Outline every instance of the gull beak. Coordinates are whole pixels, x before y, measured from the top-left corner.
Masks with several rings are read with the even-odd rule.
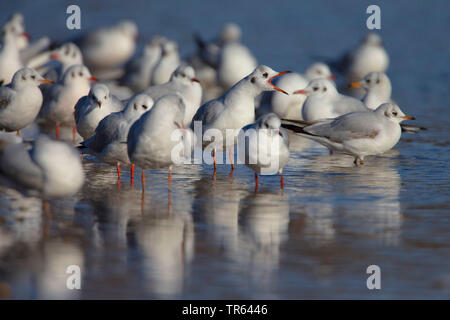
[[[50,56],[51,59],[60,59],[60,55],[56,53],[52,53]]]
[[[96,82],[98,82],[98,78],[97,78],[93,76],[91,76],[88,80]]]
[[[200,81],[196,78],[191,78],[191,81],[194,82],[200,83]]]
[[[401,117],[402,119],[407,120],[416,120],[415,117],[409,115],[405,115]]]
[[[282,71],[284,72],[280,72],[277,74],[268,79],[267,81],[274,89],[287,95],[289,94],[285,91],[276,86],[271,82],[274,78],[278,77],[287,73],[289,73],[292,71]]]
[[[97,101],[97,103],[99,107],[100,108],[101,108],[102,102],[103,101]]]
[[[23,36],[28,40],[30,40],[30,38],[31,38],[29,33],[25,32],[23,32],[22,35]]]
[[[49,79],[43,79],[38,81],[41,83],[46,84],[51,84],[55,83],[53,80]]]
[[[330,80],[335,80],[337,78],[336,75],[332,74],[328,77]]]
[[[295,94],[305,94],[305,95],[309,93],[309,91],[302,89],[298,90],[297,90],[292,93]]]
[[[348,85],[352,88],[359,88],[364,86],[359,82],[353,82]]]

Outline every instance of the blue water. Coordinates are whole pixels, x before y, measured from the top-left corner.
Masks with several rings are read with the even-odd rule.
[[[286,187],[280,191],[278,176],[260,178],[260,189],[254,193],[253,172],[239,165],[231,178],[228,166],[220,166],[215,180],[210,166],[185,166],[174,169],[171,193],[167,187],[167,171],[148,171],[144,197],[139,178],[130,189],[128,172],[124,172],[121,185],[117,187],[115,169],[89,158],[84,163],[88,182],[76,197],[50,202],[50,213],[43,212],[41,199],[25,197],[10,189],[0,186],[0,297],[25,298],[225,298],[229,299],[252,298],[287,299],[310,298],[450,298],[450,242],[449,123],[450,79],[448,33],[450,29],[450,5],[448,1],[309,1],[303,3],[299,1],[191,1],[80,1],[83,31],[129,17],[138,23],[142,43],[156,33],[177,40],[183,55],[193,51],[192,32],[199,32],[206,38],[213,38],[225,22],[234,21],[242,26],[244,42],[261,62],[279,70],[303,71],[317,55],[335,57],[354,46],[365,33],[366,9],[369,4],[379,4],[381,8],[381,34],[391,59],[388,74],[393,84],[393,98],[406,113],[413,115],[430,130],[414,135],[405,135],[395,149],[381,156],[368,158],[364,167],[354,167],[350,157],[343,155],[329,156],[324,148],[300,140],[295,143],[290,161],[284,172]],[[47,36],[60,41],[78,34],[65,28],[65,9],[71,1],[2,1],[0,5],[0,22],[16,10],[24,13],[27,28],[33,37]],[[65,286],[67,265],[80,265],[82,273],[82,290],[67,290]],[[381,290],[368,290],[366,268],[373,263],[381,267]]]

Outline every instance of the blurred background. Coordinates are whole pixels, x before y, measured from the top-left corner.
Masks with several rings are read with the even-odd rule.
[[[166,171],[153,171],[145,195],[141,194],[140,186],[116,185],[115,168],[93,162],[84,165],[89,180],[78,196],[51,202],[52,216],[46,216],[39,198],[26,197],[5,187],[0,187],[0,298],[48,298],[67,299],[94,298],[206,298],[229,299],[261,298],[267,299],[336,298],[450,298],[450,212],[449,155],[450,47],[447,40],[450,27],[450,1],[263,1],[257,0],[235,1],[76,1],[81,9],[81,30],[67,30],[66,25],[66,9],[73,1],[35,1],[1,1],[0,6],[0,22],[4,23],[13,12],[24,14],[26,28],[33,38],[47,36],[56,41],[62,41],[97,27],[114,24],[122,19],[133,19],[139,27],[139,47],[158,34],[177,41],[182,58],[196,51],[193,33],[198,33],[205,39],[215,38],[225,23],[234,22],[242,27],[242,41],[259,61],[277,70],[302,71],[319,57],[335,58],[357,45],[366,33],[366,8],[373,3],[381,7],[381,35],[390,59],[388,74],[392,82],[393,98],[405,112],[415,116],[420,124],[430,128],[427,132],[403,137],[398,146],[387,154],[371,159],[363,168],[353,168],[349,157],[328,156],[326,149],[314,146],[294,152],[285,173],[286,189],[280,192],[277,177],[263,177],[259,193],[253,193],[253,171],[238,167],[232,180],[228,176],[228,168],[219,168],[217,180],[211,180],[212,169],[207,166],[188,166],[175,169],[171,194],[167,192]],[[81,265],[83,278],[81,290],[67,290],[65,268],[71,264]],[[372,264],[380,265],[382,272],[382,290],[369,291],[366,287],[366,267]]]

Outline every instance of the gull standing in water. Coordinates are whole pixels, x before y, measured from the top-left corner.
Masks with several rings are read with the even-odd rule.
[[[255,171],[255,191],[258,187],[258,174],[269,175],[278,173],[280,176],[280,182],[281,188],[284,188],[284,181],[282,173],[283,169],[288,162],[290,153],[289,148],[289,139],[288,132],[283,128],[281,128],[281,121],[275,113],[269,113],[259,118],[257,122],[246,126],[241,130],[245,140],[245,148],[244,159],[240,159],[248,167]]]
[[[75,141],[76,129],[74,114],[74,108],[79,99],[89,93],[90,89],[90,81],[97,81],[85,66],[81,65],[74,65],[67,70],[60,82],[49,87],[44,94],[44,102],[40,113],[42,118],[55,124],[56,135],[56,139],[59,139],[60,125],[69,125],[73,126],[73,138]]]
[[[97,127],[93,136],[81,143],[82,146],[89,149],[89,152],[93,153],[103,161],[108,163],[117,165],[118,181],[120,181],[120,163],[129,165],[130,161],[127,152],[127,137],[131,126],[140,116],[151,109],[153,105],[153,99],[147,95],[140,94],[130,99],[124,110],[118,112],[112,113],[101,120]],[[131,179],[133,182],[134,170],[134,164],[130,167],[131,173]]]
[[[91,88],[88,95],[80,98],[75,106],[75,110],[74,114],[77,131],[85,140],[91,137],[94,133],[100,121],[108,115],[114,112],[118,112],[123,109],[123,105],[121,101],[110,93],[109,88],[105,85],[100,83],[96,83]]]
[[[3,129],[7,131],[17,131],[18,135],[20,134],[20,130],[33,122],[37,116],[42,105],[43,98],[39,85],[43,83],[52,83],[52,81],[44,78],[34,70],[29,68],[23,68],[15,73],[10,84],[0,87],[0,130]]]
[[[403,120],[414,120],[414,117],[404,114],[396,104],[388,103],[384,103],[374,110],[369,112],[354,112],[332,119],[327,119],[319,120],[310,125],[301,124],[295,121],[283,121],[282,127],[292,130],[300,135],[318,142],[332,150],[353,156],[355,164],[364,164],[364,159],[366,156],[382,154],[395,146],[399,140],[402,132],[400,124]]]
[[[290,71],[279,72],[279,74],[268,66],[260,65],[251,73],[237,83],[219,98],[205,103],[198,109],[192,120],[191,128],[194,128],[194,122],[201,122],[203,134],[209,129],[216,129],[220,131],[222,139],[213,143],[214,171],[216,171],[216,150],[222,151],[229,149],[232,163],[232,170],[234,169],[232,153],[232,149],[236,142],[236,134],[231,140],[226,138],[226,133],[227,129],[236,131],[249,124],[254,122],[255,118],[255,97],[265,91],[272,91],[276,90],[287,94],[285,91],[274,85],[271,81],[276,78]],[[202,143],[204,149],[210,142],[202,137],[197,137]]]

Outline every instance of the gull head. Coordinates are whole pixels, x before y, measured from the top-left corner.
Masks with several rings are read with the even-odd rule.
[[[381,72],[371,72],[365,76],[360,82],[354,82],[349,85],[352,87],[361,87],[369,91],[386,93],[384,92],[388,92],[390,96],[391,88],[391,83],[388,77],[385,73]]]
[[[245,79],[251,83],[259,92],[268,91],[278,91],[288,95],[288,93],[273,84],[272,81],[273,79],[282,75],[291,72],[289,71],[277,72],[269,67],[264,65],[260,65],[249,75]]]
[[[121,33],[131,38],[136,39],[137,39],[138,33],[138,28],[136,24],[132,21],[128,20],[124,20],[124,21],[119,22],[116,27]]]
[[[372,33],[369,33],[364,37],[363,42],[364,45],[376,46],[381,47],[382,45],[382,40],[381,36],[376,33],[370,32]]]
[[[400,123],[405,120],[415,120],[415,118],[409,115],[405,115],[402,111],[397,104],[391,103],[382,103],[374,112],[381,116],[386,118],[391,121],[398,123]]]
[[[68,85],[82,82],[82,81],[86,82],[93,81],[98,81],[98,79],[92,76],[89,70],[86,66],[82,65],[74,65],[70,67],[69,67],[64,74],[62,80],[65,85]]]
[[[78,47],[78,46],[73,43],[69,42],[64,44],[60,47],[56,49],[50,54],[50,58],[53,59],[58,60],[62,63],[68,65],[82,64],[83,60],[81,51]]]
[[[162,46],[162,56],[167,57],[165,56],[170,56],[178,53],[178,48],[177,44],[173,41],[167,40],[169,41],[164,42]]]
[[[230,22],[232,23],[227,23],[223,28],[221,32],[220,39],[222,43],[236,42],[240,41],[242,32],[240,26],[235,23]]]
[[[14,88],[19,88],[27,86],[39,86],[40,84],[47,83],[53,83],[53,81],[48,79],[43,78],[38,72],[33,69],[29,68],[25,68],[19,69],[14,75],[12,79],[12,84]]]
[[[151,109],[154,103],[153,99],[149,96],[146,94],[138,94],[130,99],[126,107],[126,113],[131,114],[133,114],[134,118],[138,118],[143,114]]]
[[[274,113],[269,113],[259,118],[258,123],[258,128],[261,129],[265,129],[269,130],[270,133],[274,132],[278,133],[281,125],[281,121],[279,117]]]
[[[330,68],[324,63],[320,62],[316,62],[307,68],[305,75],[308,81],[310,81],[316,79],[324,78],[332,80],[336,79],[336,76],[332,74]]]

